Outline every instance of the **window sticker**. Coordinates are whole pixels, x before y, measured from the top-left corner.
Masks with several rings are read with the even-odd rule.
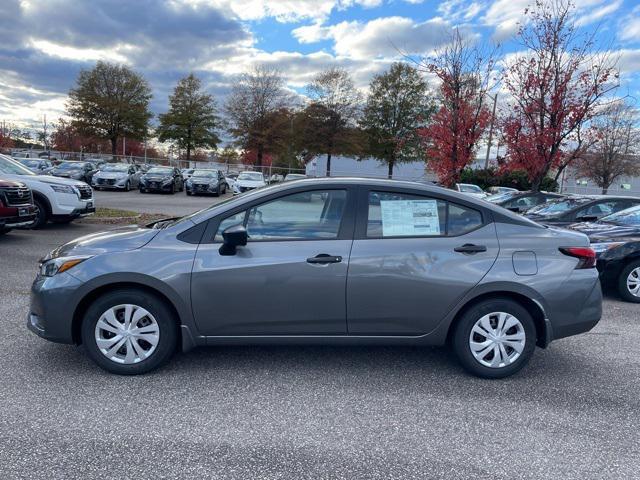
[[[411,236],[440,235],[440,222],[438,210],[437,200],[380,200],[383,236]]]

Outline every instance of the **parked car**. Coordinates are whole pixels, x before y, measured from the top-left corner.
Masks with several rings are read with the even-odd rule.
[[[488,188],[487,188],[486,192],[491,195],[508,193],[511,192],[518,192],[518,189],[510,187],[498,186],[492,186]]]
[[[487,195],[478,185],[461,183],[457,183],[455,186],[455,190],[464,194],[472,196],[478,198],[485,198]]]
[[[23,165],[7,156],[0,154],[0,175],[5,179],[18,181],[24,183],[32,192],[37,214],[34,227],[41,227],[49,221],[60,223],[68,223],[79,217],[95,213],[95,206],[91,187],[84,182],[70,179],[45,175],[37,175]]]
[[[174,167],[155,166],[150,168],[147,172],[140,177],[139,189],[141,193],[152,192],[166,192],[173,193],[184,190],[184,181],[181,173],[179,169]]]
[[[34,205],[31,191],[24,183],[7,180],[0,178],[0,235],[6,234],[14,228],[27,227],[32,225],[36,217],[36,209]]]
[[[238,176],[233,186],[233,194],[235,195],[266,186],[266,184],[263,173],[259,172],[249,171],[242,171]]]
[[[41,158],[20,158],[12,157],[17,161],[34,172],[38,174],[46,174],[50,173],[54,166],[50,160]]]
[[[278,183],[284,181],[284,176],[281,174],[272,174],[269,179],[269,184],[276,183]]]
[[[569,227],[589,236],[591,244],[597,255],[597,265],[603,285],[615,288],[623,299],[630,302],[640,303],[640,206],[636,206],[605,217],[595,222],[573,224]]]
[[[529,360],[536,345],[545,347],[553,340],[590,330],[600,320],[602,299],[593,250],[586,235],[567,230],[547,228],[486,202],[442,188],[392,180],[328,178],[283,183],[253,191],[182,218],[160,221],[144,228],[132,226],[82,237],[53,250],[41,262],[32,288],[27,327],[45,339],[66,343],[82,343],[86,352],[99,366],[118,374],[145,373],[165,363],[180,345],[184,351],[196,346],[253,343],[302,343],[442,345],[450,341],[462,365],[473,374],[492,379],[517,373]],[[312,194],[312,202],[299,202],[297,197]]]
[[[128,191],[132,188],[138,188],[141,174],[140,168],[136,165],[123,163],[106,163],[93,175],[91,184],[96,190],[105,189],[119,189]]]
[[[92,162],[84,161],[66,161],[60,163],[51,170],[50,174],[56,177],[70,178],[76,180],[80,180],[88,184],[91,184],[91,180],[94,173],[98,170],[98,166]]]
[[[185,183],[186,195],[209,194],[213,194],[217,196],[225,194],[228,188],[225,177],[221,171],[213,169],[196,169]]]
[[[180,170],[181,173],[184,181],[188,180],[193,174],[193,172],[196,170],[193,168],[184,168]]]
[[[551,192],[517,191],[488,196],[485,200],[494,203],[517,213],[523,213],[532,208],[547,203],[548,201],[565,198],[567,195]]]
[[[640,198],[632,197],[623,197],[598,195],[596,196],[572,196],[550,201],[537,207],[532,208],[525,213],[526,217],[537,222],[547,225],[560,226],[567,226],[573,223],[594,221],[611,214],[640,204]]]
[[[307,178],[307,176],[303,174],[289,173],[288,173],[285,178],[285,181],[288,181],[299,180]]]

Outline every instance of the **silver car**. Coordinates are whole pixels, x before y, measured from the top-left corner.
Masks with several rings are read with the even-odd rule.
[[[138,188],[141,171],[137,165],[122,163],[106,163],[92,176],[92,185],[96,190],[105,189],[117,189],[127,191]]]
[[[249,192],[188,216],[158,222],[145,228],[129,227],[83,237],[55,249],[42,260],[33,287],[27,325],[33,332],[51,341],[84,345],[86,353],[105,370],[121,374],[143,374],[167,362],[177,348],[186,351],[196,346],[274,343],[428,345],[450,344],[465,369],[480,377],[497,378],[512,375],[527,364],[536,346],[545,348],[551,341],[590,330],[601,318],[601,293],[593,251],[585,234],[542,226],[489,203],[439,187],[389,180],[329,178],[287,182]]]

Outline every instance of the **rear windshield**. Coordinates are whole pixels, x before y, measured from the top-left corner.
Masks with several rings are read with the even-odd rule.
[[[591,202],[594,198],[582,197],[575,197],[559,200],[552,200],[539,206],[533,208],[528,211],[529,214],[544,215],[560,214],[571,210],[583,204]]]

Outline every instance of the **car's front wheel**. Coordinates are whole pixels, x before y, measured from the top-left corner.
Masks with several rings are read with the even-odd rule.
[[[149,372],[161,366],[168,361],[176,349],[178,336],[176,319],[163,300],[154,295],[143,291],[131,290],[116,290],[100,297],[93,302],[87,310],[82,323],[82,341],[88,354],[99,366],[112,373],[127,375],[142,374]]]
[[[532,317],[524,307],[516,302],[508,299],[489,299],[474,305],[464,313],[455,326],[453,334],[453,348],[463,367],[472,374],[485,378],[503,378],[514,374],[527,364],[534,351],[536,342],[536,330]]]
[[[618,279],[618,291],[623,299],[629,302],[640,303],[640,260],[632,261],[624,267],[621,272]]]

